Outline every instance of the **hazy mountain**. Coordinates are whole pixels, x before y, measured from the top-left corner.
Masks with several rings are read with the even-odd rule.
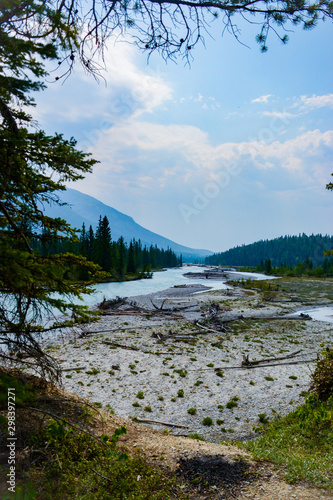
[[[59,217],[65,219],[73,227],[81,229],[84,222],[87,230],[91,224],[94,230],[95,230],[99,217],[106,215],[109,221],[111,229],[112,239],[116,240],[122,235],[127,242],[134,238],[149,246],[152,244],[165,249],[169,247],[178,254],[182,252],[184,261],[203,260],[204,257],[212,254],[212,251],[201,249],[194,249],[184,246],[146,229],[135,222],[132,217],[126,215],[92,197],[72,189],[67,189],[66,191],[57,193],[62,201],[69,205],[61,206],[53,205],[45,207],[45,212],[52,217]]]

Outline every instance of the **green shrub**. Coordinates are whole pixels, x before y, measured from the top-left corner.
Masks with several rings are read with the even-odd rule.
[[[266,413],[260,413],[259,415],[258,413],[259,422],[264,424],[268,423],[269,419],[269,417],[267,417]]]
[[[181,369],[174,369],[173,371],[178,374],[179,374],[180,377],[185,377],[187,374],[188,373],[187,370],[183,369],[185,370]]]
[[[136,396],[138,399],[144,399],[144,395],[143,391],[139,391]]]
[[[180,398],[184,397],[184,390],[181,389],[177,391],[177,396]]]
[[[306,397],[303,405],[295,410],[295,414],[299,417],[299,427],[305,432],[319,439],[322,437],[326,438],[326,431],[330,431],[333,430],[333,396],[326,401],[321,401],[317,393],[313,393]],[[333,433],[330,437],[333,445]]]
[[[239,398],[240,397],[234,396],[228,403],[227,401],[226,408],[227,408],[232,410],[233,408],[238,406],[237,400],[238,402]]]
[[[36,396],[36,390],[32,386],[25,382],[22,383],[17,377],[10,375],[6,373],[0,373],[0,408],[8,408],[8,389],[14,389],[13,393],[15,394],[15,401],[16,405],[21,405],[25,403],[31,403],[35,400]]]
[[[312,384],[310,390],[315,392],[318,396],[321,401],[327,401],[333,394],[333,348],[328,348],[328,347],[322,351],[323,359],[317,361],[315,369],[312,375]]]
[[[205,417],[202,422],[203,425],[206,426],[212,426],[213,424],[213,420],[209,417]]]
[[[188,414],[192,415],[196,415],[197,411],[197,409],[195,408],[189,408],[187,411]]]
[[[100,371],[95,368],[94,368],[91,370],[86,371],[86,374],[91,375],[95,375],[99,373],[99,372]]]

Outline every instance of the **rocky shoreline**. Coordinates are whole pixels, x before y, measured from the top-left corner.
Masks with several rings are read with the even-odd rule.
[[[178,435],[199,435],[212,442],[231,439],[250,439],[257,436],[253,429],[277,414],[284,415],[300,404],[309,385],[312,366],[322,343],[328,343],[332,337],[333,325],[304,318],[295,319],[282,317],[296,309],[289,293],[282,293],[280,286],[273,302],[259,289],[245,290],[239,285],[226,290],[207,291],[205,285],[191,284],[184,286],[178,286],[156,293],[129,298],[117,307],[111,305],[99,321],[81,330],[76,329],[70,338],[48,341],[47,351],[57,358],[63,370],[64,389],[113,410],[117,416],[153,422],[147,424],[154,428]],[[244,356],[251,360],[268,360],[251,367],[243,367]],[[267,361],[273,358],[285,358],[285,360]],[[309,303],[298,302],[298,308]]]

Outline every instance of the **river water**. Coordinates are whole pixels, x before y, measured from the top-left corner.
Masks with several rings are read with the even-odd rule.
[[[157,292],[177,285],[190,284],[200,284],[208,287],[213,290],[219,290],[229,288],[225,280],[213,279],[206,279],[203,273],[203,278],[187,278],[184,274],[190,272],[204,273],[204,267],[196,266],[187,266],[180,268],[170,268],[164,271],[154,272],[152,279],[145,279],[133,281],[104,283],[92,286],[97,291],[92,295],[84,295],[84,304],[91,306],[101,302],[104,296],[107,299],[113,299],[117,297],[125,297],[141,295]],[[229,278],[234,279],[246,278],[257,279],[274,279],[275,277],[263,275],[258,273],[238,272],[228,271]]]
[[[171,268],[164,271],[154,272],[152,279],[143,279],[134,281],[103,283],[94,285],[95,293],[91,295],[84,295],[84,304],[91,306],[101,302],[104,296],[107,299],[113,299],[117,297],[125,297],[141,295],[157,292],[177,285],[190,284],[198,283],[203,285],[208,286],[212,289],[228,289],[226,282],[221,280],[191,279],[187,278],[183,273],[192,272],[203,272],[203,268],[198,266],[189,266],[180,268]],[[79,303],[82,304],[81,300]]]
[[[307,314],[314,320],[321,321],[329,323],[333,323],[333,307],[329,306],[325,306],[323,307],[319,307],[311,309],[306,309],[299,311],[296,312],[300,314],[302,313]]]

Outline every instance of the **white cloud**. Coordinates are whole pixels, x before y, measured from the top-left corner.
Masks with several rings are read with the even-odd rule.
[[[293,118],[297,116],[297,115],[291,113],[286,111],[281,112],[273,111],[272,112],[268,111],[263,111],[262,114],[263,116],[267,116],[280,119],[280,120],[284,120],[289,118]]]
[[[333,108],[333,94],[319,95],[315,95],[314,93],[311,97],[303,96],[301,96],[302,109],[312,110],[315,109],[326,107]]]
[[[228,171],[231,165],[235,172],[243,172],[254,177],[261,172],[260,176],[275,172],[281,182],[288,183],[286,178],[297,179],[303,185],[323,183],[328,177],[331,166],[329,159],[333,151],[333,131],[323,132],[316,130],[304,133],[297,137],[283,142],[275,140],[268,144],[263,141],[242,142],[238,143],[229,142],[216,145],[211,144],[208,134],[196,127],[187,125],[159,125],[134,120],[129,122],[120,123],[108,131],[104,141],[96,148],[95,155],[101,159],[104,172],[107,176],[107,164],[113,176],[120,163],[130,165],[128,172],[121,171],[121,177],[131,176],[131,181],[141,187],[150,186],[150,178],[154,178],[160,187],[169,186],[171,190],[177,183],[181,185],[213,180],[220,171]]]
[[[62,119],[73,123],[91,119],[94,120],[98,116],[100,120],[106,118],[114,122],[132,117],[137,117],[146,112],[151,113],[172,98],[172,89],[170,85],[165,79],[163,71],[157,66],[146,66],[143,71],[138,67],[136,59],[137,49],[129,43],[116,42],[108,47],[105,53],[105,65],[108,69],[108,73],[101,71],[101,77],[98,85],[92,76],[86,74],[81,66],[77,66],[75,71],[64,85],[51,84],[45,94],[41,96],[41,105],[38,111],[38,119],[42,121],[44,116]],[[59,103],[55,107],[55,101]]]
[[[268,95],[264,95],[252,100],[251,102],[254,103],[268,103],[269,99],[273,96],[270,94],[266,94]]]

